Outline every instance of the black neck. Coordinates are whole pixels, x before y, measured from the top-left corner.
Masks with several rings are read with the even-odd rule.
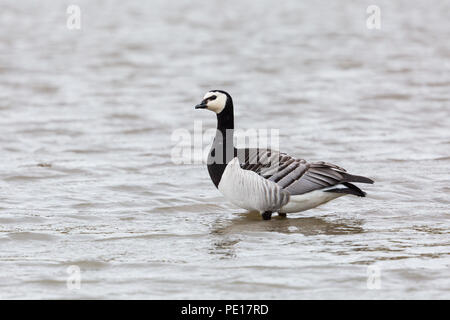
[[[224,137],[226,136],[226,131],[233,131],[234,129],[234,116],[232,104],[231,105],[231,109],[230,107],[229,109],[227,105],[222,112],[218,114],[217,115],[217,130],[221,132]]]
[[[218,187],[220,180],[228,162],[234,158],[236,152],[233,143],[234,123],[233,104],[230,97],[229,98],[223,111],[217,114],[217,130],[215,138],[208,157],[208,170],[211,178],[216,187]]]

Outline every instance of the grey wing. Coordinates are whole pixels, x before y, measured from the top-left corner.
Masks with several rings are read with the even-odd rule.
[[[322,162],[318,162],[310,163],[302,159],[296,159],[284,153],[267,149],[238,149],[238,156],[242,167],[244,169],[253,171],[267,179],[276,183],[292,195],[297,195],[334,186],[339,184],[343,184],[357,193],[363,193],[360,189],[349,183],[351,182],[374,183],[371,179],[364,177],[348,174],[345,169],[330,163]],[[240,158],[239,153],[242,153]]]
[[[267,179],[280,170],[280,161],[285,160],[281,155],[285,156],[285,155],[273,150],[269,149],[247,148],[243,149],[236,149],[236,155],[238,158],[241,165],[242,169],[253,171]]]

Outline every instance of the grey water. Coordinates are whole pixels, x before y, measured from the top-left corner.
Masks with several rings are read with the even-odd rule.
[[[16,1],[0,0],[0,299],[309,299],[450,299],[450,44],[449,1],[375,1],[380,10],[380,29],[367,29],[367,1],[182,1]],[[280,151],[311,161],[328,161],[375,180],[376,184],[364,186],[367,198],[343,197],[315,209],[266,221],[227,202],[210,181],[205,164],[177,164],[172,160],[173,132],[181,129],[193,134],[195,121],[201,121],[204,130],[216,126],[214,113],[192,109],[209,89],[224,89],[234,97],[236,128],[279,129]],[[80,29],[67,28],[67,8],[71,3],[80,6]],[[78,287],[72,285],[75,267]]]

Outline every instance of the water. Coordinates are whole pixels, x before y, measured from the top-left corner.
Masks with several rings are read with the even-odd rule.
[[[234,298],[281,299],[327,298],[450,299],[450,217],[450,54],[449,1],[376,1],[381,9],[381,30],[366,29],[366,7],[372,3],[353,1],[341,5],[324,1],[205,1],[76,1],[81,9],[81,30],[67,30],[66,23],[68,2],[62,1],[1,1],[0,21],[0,298],[126,299],[145,298]],[[237,128],[280,128],[280,150],[311,161],[324,160],[343,166],[351,172],[372,177],[377,183],[366,187],[368,198],[343,197],[316,209],[267,222],[228,203],[211,184],[204,164],[176,165],[171,160],[172,134],[177,128],[193,131],[194,121],[202,121],[203,129],[215,127],[214,114],[192,109],[208,89],[227,89],[234,97]],[[70,290],[67,285],[71,265],[81,269],[81,288]]]

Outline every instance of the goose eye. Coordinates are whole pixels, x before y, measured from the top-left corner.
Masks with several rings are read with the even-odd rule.
[[[210,97],[209,96],[208,100],[211,101],[215,100],[217,97],[218,96],[214,95]]]

